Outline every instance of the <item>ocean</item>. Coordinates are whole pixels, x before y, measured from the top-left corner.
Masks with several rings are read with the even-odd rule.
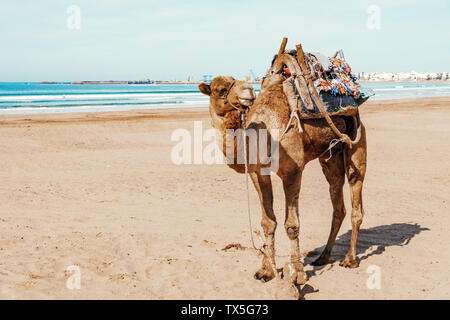
[[[100,85],[76,85],[68,83],[56,84],[43,84],[27,82],[16,82],[12,83],[0,82],[0,114],[25,114],[48,113],[83,112],[116,111],[139,109],[182,108],[191,107],[206,107],[208,103],[208,97],[200,93],[196,84],[162,84],[152,85],[148,84]],[[450,96],[450,82],[366,82],[361,85],[372,90],[376,93],[370,100],[383,100],[407,98]],[[260,85],[254,83],[255,91],[259,91]]]

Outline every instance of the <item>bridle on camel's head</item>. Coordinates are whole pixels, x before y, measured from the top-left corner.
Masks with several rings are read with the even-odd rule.
[[[236,80],[233,80],[233,81],[227,90],[227,91],[224,97],[211,95],[209,96],[215,99],[224,100],[224,104],[226,105],[228,104],[234,109],[238,112],[241,126],[246,123],[246,118],[248,109],[250,108],[240,108],[229,101],[228,100],[228,96],[231,91],[231,90],[236,83]]]
[[[236,106],[232,103],[228,101],[228,96],[236,82],[236,80],[234,80],[231,84],[227,90],[227,91],[224,97],[211,95],[210,97],[214,98],[215,99],[224,100],[224,103],[225,105],[230,104],[232,107],[240,112],[242,111],[241,108],[240,108]]]

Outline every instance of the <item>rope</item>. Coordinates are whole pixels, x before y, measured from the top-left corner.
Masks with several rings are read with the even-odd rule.
[[[262,244],[260,248],[257,248],[255,244],[253,233],[252,220],[251,220],[249,187],[247,155],[246,126],[246,111],[243,112],[239,110],[241,117],[241,124],[243,129],[244,139],[244,144],[245,166],[246,185],[247,201],[247,209],[249,225],[251,241],[254,250],[256,251],[257,255],[261,254],[268,258],[270,262],[270,265],[275,276],[279,280],[281,279],[278,273],[274,259],[272,257],[272,251],[267,248],[263,239],[260,234],[259,230],[255,230],[255,232],[258,236]]]
[[[321,102],[318,94],[316,90],[312,81],[312,77],[306,65],[304,57],[304,53],[301,44],[296,46],[297,52],[297,61],[299,65],[302,72],[301,73],[307,83],[307,88],[316,104],[319,109],[323,115],[326,121],[334,133],[347,144],[350,149],[352,148],[352,143],[350,138],[346,134],[342,134],[337,128],[334,124],[331,118],[326,111],[323,106]]]
[[[229,101],[228,100],[228,96],[233,86],[235,85],[236,81],[233,81],[227,91],[225,97],[219,97],[211,95],[211,97],[215,99],[224,100],[224,104],[229,104],[232,108],[236,110],[240,116],[241,126],[243,129],[244,150],[245,164],[246,187],[247,201],[247,208],[249,225],[251,238],[251,242],[253,247],[256,251],[264,253],[263,246],[259,249],[256,247],[253,236],[253,230],[251,217],[250,206],[249,183],[248,178],[249,174],[248,173],[247,150],[246,128],[245,126],[247,118],[246,111],[249,109],[243,110]]]
[[[248,172],[247,151],[247,145],[246,126],[246,112],[241,112],[241,119],[243,130],[244,149],[245,169],[246,183],[247,205],[247,209],[250,232],[252,247],[257,251],[261,251],[261,249],[258,249],[255,244],[253,236],[253,230],[251,216],[250,208],[249,181],[248,176],[249,176]]]
[[[323,152],[319,155],[319,158],[327,152],[329,151],[329,157],[324,161],[329,161],[332,157],[332,153],[331,149],[336,145],[341,142],[345,142],[345,138],[341,138],[339,139],[333,139],[331,140],[328,148]]]
[[[251,240],[252,245],[254,250],[258,253],[262,254],[269,258],[271,266],[276,278],[281,279],[277,271],[275,263],[271,256],[271,252],[268,251],[265,245],[265,241],[260,237],[259,232],[257,233],[260,239],[263,244],[259,249],[256,247],[253,235],[253,230],[251,217],[250,204],[250,196],[248,176],[247,148],[246,129],[247,114],[248,108],[244,110],[236,106],[228,100],[228,95],[232,87],[235,85],[236,81],[234,81],[229,88],[225,97],[220,97],[210,96],[213,98],[218,99],[225,100],[224,104],[230,104],[232,108],[238,111],[240,116],[241,126],[243,128],[244,142],[245,171],[246,181],[247,205],[247,209]],[[297,117],[298,121],[300,121],[298,117]]]
[[[287,125],[280,138],[280,142],[289,129],[291,125],[293,119],[296,118],[298,125],[298,130],[300,134],[302,131],[300,120],[297,113],[298,110],[297,109],[293,109],[291,112],[289,120]]]

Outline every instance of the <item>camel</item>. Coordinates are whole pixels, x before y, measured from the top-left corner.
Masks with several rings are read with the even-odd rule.
[[[301,258],[299,246],[299,195],[301,184],[302,173],[307,163],[318,158],[324,175],[329,184],[329,191],[333,208],[331,228],[327,243],[323,251],[313,264],[317,266],[329,263],[331,252],[337,235],[346,213],[343,196],[343,187],[346,176],[350,187],[352,210],[351,215],[352,233],[350,247],[344,259],[339,265],[355,269],[359,264],[356,257],[356,249],[359,230],[364,214],[362,202],[362,189],[366,168],[366,134],[358,113],[356,117],[332,116],[335,125],[343,133],[355,140],[351,149],[342,142],[332,149],[332,157],[328,159],[330,153],[322,154],[329,146],[331,140],[337,138],[323,118],[302,120],[302,132],[291,127],[279,141],[278,167],[275,173],[282,180],[285,197],[285,218],[284,227],[291,244],[290,262],[294,269],[293,281],[300,285],[306,283],[307,279]],[[228,76],[218,76],[212,80],[210,84],[205,83],[199,84],[199,90],[210,97],[209,109],[213,127],[220,131],[224,138],[226,129],[249,128],[266,129],[271,133],[284,131],[289,120],[290,114],[288,102],[281,83],[277,83],[265,86],[256,99],[251,85],[244,81],[238,81]],[[248,166],[248,173],[259,196],[262,212],[261,225],[265,234],[264,246],[270,254],[263,257],[261,267],[253,277],[264,282],[273,279],[276,275],[271,263],[275,263],[274,236],[277,223],[273,208],[273,194],[270,174],[263,174],[264,163],[258,160],[257,164]],[[245,172],[244,164],[230,163],[230,167],[240,174]],[[241,123],[240,116],[243,112],[247,115],[245,123]],[[222,152],[226,155],[226,145],[222,142]]]

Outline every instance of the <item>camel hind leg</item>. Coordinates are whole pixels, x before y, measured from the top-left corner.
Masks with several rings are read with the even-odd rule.
[[[271,176],[269,175],[265,175],[255,172],[249,173],[260,199],[262,210],[262,218],[261,223],[265,236],[265,245],[271,257],[264,256],[262,263],[262,267],[255,273],[254,278],[266,282],[274,278],[275,276],[270,259],[275,263],[275,259],[274,236],[277,224],[275,215],[273,211],[273,198]]]
[[[362,188],[366,170],[367,152],[366,134],[363,124],[361,124],[361,137],[357,143],[353,145],[352,149],[345,148],[344,153],[344,159],[346,174],[350,187],[350,191],[352,207],[351,219],[352,227],[352,232],[350,246],[349,250],[344,260],[339,264],[342,266],[351,268],[355,268],[359,266],[359,263],[356,259],[356,249],[359,232],[359,229],[363,219],[364,213],[362,201]]]
[[[321,254],[312,264],[316,266],[328,264],[332,250],[338,233],[346,213],[343,196],[343,186],[345,182],[345,172],[344,161],[342,152],[339,152],[326,162],[324,159],[319,159],[322,170],[329,184],[329,191],[333,209],[333,214],[330,232],[326,246]]]

